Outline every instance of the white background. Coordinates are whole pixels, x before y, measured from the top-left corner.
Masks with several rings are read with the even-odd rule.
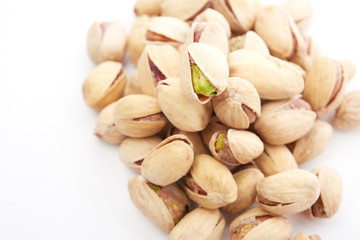
[[[134,174],[123,165],[118,158],[117,147],[102,142],[91,134],[95,125],[97,113],[86,107],[82,100],[81,85],[84,79],[94,66],[87,56],[85,43],[88,27],[95,21],[120,19],[129,31],[134,18],[133,9],[134,0],[106,0],[90,1],[0,0],[0,7],[0,240],[17,239],[36,240],[59,239],[167,239],[166,235],[152,225],[135,207],[130,201],[127,191],[127,179]],[[348,132],[339,132],[335,130],[334,138],[329,149],[315,160],[300,167],[310,170],[318,166],[325,165],[336,168],[343,177],[344,192],[342,205],[338,213],[331,219],[311,220],[303,214],[289,217],[294,227],[294,234],[302,230],[310,234],[317,233],[327,240],[336,239],[360,239],[360,233],[358,225],[360,190],[360,129]],[[346,58],[355,62],[359,68],[360,39],[358,27],[360,20],[359,8],[356,1],[346,0],[338,1],[318,0],[313,2],[315,9],[315,15],[310,33],[320,42],[324,55],[334,58]],[[358,74],[349,85],[348,90],[360,89],[360,80]],[[125,65],[132,71],[130,61],[126,58]]]

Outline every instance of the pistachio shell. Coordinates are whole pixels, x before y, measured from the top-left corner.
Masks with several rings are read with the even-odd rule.
[[[160,106],[162,110],[165,115],[174,126],[184,131],[191,132],[195,132],[203,130],[207,125],[210,119],[212,112],[212,108],[211,103],[203,104],[198,103],[191,100],[187,98],[184,94],[181,89],[180,83],[180,79],[176,78],[169,78],[159,83],[156,89],[157,98]]]
[[[245,49],[257,51],[265,56],[271,55],[270,54],[269,49],[264,41],[256,32],[252,31],[248,31],[248,32],[240,36],[235,37],[231,39],[230,44],[230,48],[231,52],[241,49]]]
[[[122,61],[126,53],[127,37],[125,29],[119,21],[115,21],[113,22],[107,22],[101,23],[95,22],[90,28],[88,32],[87,43],[87,50],[90,57],[95,63],[98,63],[106,61]]]
[[[312,171],[318,178],[320,182],[320,195],[316,202],[308,211],[311,217],[316,218],[331,218],[338,210],[340,206],[342,198],[342,182],[341,177],[337,171],[331,168],[327,167],[320,167]]]
[[[320,155],[330,144],[333,135],[333,131],[332,126],[328,123],[319,119],[314,122],[314,124],[308,133],[294,143],[294,146],[292,151],[297,163],[299,164],[307,162]]]
[[[347,74],[348,75],[348,79],[349,81],[355,76],[356,72],[356,65],[352,62],[348,60],[342,59],[343,60],[338,60],[339,63],[343,66],[344,70]]]
[[[320,116],[326,115],[330,113],[336,109],[340,104],[344,96],[347,82],[347,75],[342,65],[335,61],[329,58],[325,57],[321,57],[318,61],[316,61],[308,73],[305,82],[305,86],[303,94],[305,100],[309,102],[313,109]]]
[[[194,162],[190,170],[190,176],[185,177],[185,190],[190,198],[204,208],[213,209],[221,207],[235,201],[237,197],[237,185],[231,173],[226,166],[210,156],[208,155],[202,154],[195,156]]]
[[[213,210],[201,208],[197,208],[186,215],[175,227],[170,234],[168,240],[185,240],[190,239],[213,240],[220,240],[225,226],[225,222],[224,218],[218,209]]]
[[[161,14],[164,16],[169,16],[178,18],[185,21],[191,21],[195,19],[197,15],[198,15],[208,8],[211,7],[211,1],[209,0],[195,0],[197,1],[189,0],[164,0],[164,1],[161,7]]]
[[[140,171],[141,165],[144,159],[162,140],[160,137],[156,136],[150,136],[152,137],[142,138],[126,138],[121,144],[119,148],[119,155],[120,159],[126,166],[135,171],[140,173]]]
[[[321,240],[321,238],[317,235],[308,236],[308,235],[302,232],[298,234],[292,239],[295,240]]]
[[[303,32],[307,29],[310,24],[313,12],[313,7],[310,1],[308,0],[286,0],[282,5],[282,6],[289,14],[302,32]]]
[[[260,116],[261,112],[261,102],[260,97],[257,91],[253,85],[249,81],[236,77],[230,77],[228,83],[226,90],[219,96],[213,97],[212,101],[215,113],[220,120],[226,125],[233,128],[242,129],[248,129],[251,123],[255,122],[256,118]]]
[[[295,158],[287,147],[283,145],[275,146],[267,144],[264,144],[264,151],[255,161],[260,170],[264,173],[265,176],[270,176],[284,171],[298,168]]]
[[[127,82],[124,91],[124,96],[135,94],[142,94],[142,91],[140,87],[139,80],[138,72],[136,69],[129,77],[127,80]]]
[[[308,103],[301,99],[300,100],[299,96],[288,99],[264,103],[262,109],[261,117],[255,122],[254,127],[256,131],[265,142],[274,145],[283,145],[295,141],[305,135],[311,128],[316,118],[316,114],[311,109]]]
[[[162,4],[164,0],[136,0],[135,4],[134,11],[137,16],[146,15],[160,15],[161,11],[161,4]]]
[[[320,193],[320,183],[315,175],[307,171],[299,169],[292,169],[294,170],[289,170],[267,177],[260,181],[257,185],[257,192],[258,194],[256,198],[257,203],[264,209],[275,214],[292,214],[304,211],[314,204],[318,198]]]
[[[128,189],[130,197],[132,201],[141,212],[155,225],[164,231],[164,232],[169,233],[173,229],[175,224],[172,212],[171,204],[175,204],[179,207],[184,208],[183,214],[190,208],[190,204],[189,200],[184,192],[177,184],[173,184],[162,188],[155,186],[165,193],[159,196],[155,190],[151,188],[152,185],[146,179],[141,176],[135,176],[130,178],[128,182]]]
[[[191,142],[193,145],[193,150],[195,155],[200,154],[207,154],[208,152],[208,151],[201,138],[200,134],[197,132],[186,132],[178,129],[174,127],[173,127],[169,129],[167,136],[168,137],[172,135],[179,134],[185,135]]]
[[[165,117],[162,113],[156,99],[150,96],[146,95],[139,94],[135,94],[124,97],[117,102],[114,113],[115,119],[115,123],[118,130],[125,135],[130,137],[141,138],[151,136],[159,132],[165,125],[167,121]]]
[[[360,127],[360,90],[358,90],[350,93],[346,95],[337,110],[334,123],[337,128],[341,130],[349,130],[358,127]]]
[[[243,78],[249,81],[254,85],[262,99],[274,100],[287,98],[301,93],[304,88],[304,81],[300,73],[283,60],[270,56],[265,56],[256,51],[246,49],[243,49],[232,52],[228,56],[230,71],[230,76]]]
[[[129,55],[134,65],[137,66],[138,59],[139,59],[142,52],[145,46],[144,42],[146,37],[147,27],[148,24],[150,20],[149,16],[145,15],[144,15],[137,17],[133,25],[128,38],[132,40],[128,42],[128,49]]]
[[[179,135],[174,135],[167,138],[156,146],[153,151],[146,156],[141,166],[141,174],[147,179],[153,183],[161,186],[165,186],[175,182],[184,176],[189,170],[192,165],[194,157],[193,147],[191,142],[186,136],[178,134]]]
[[[120,98],[124,90],[126,82],[126,73],[123,69],[123,65],[121,63],[110,61],[106,61],[96,66],[90,73],[86,78],[82,86],[82,91],[85,102],[88,106],[93,108],[97,110],[100,110]]]
[[[171,77],[179,77],[180,59],[180,55],[178,51],[173,47],[168,45],[147,45],[144,49],[138,63],[138,67],[139,81],[140,87],[143,93],[154,97],[156,96],[155,92],[155,88],[161,80]]]
[[[222,52],[216,48],[206,44],[198,43],[191,43],[187,48],[187,49],[183,55],[182,59],[180,77],[182,90],[187,97],[203,104],[205,104],[210,101],[212,95],[206,96],[201,94],[197,94],[194,89],[193,81],[198,80],[192,77],[194,69],[192,69],[192,65],[196,66],[201,73],[196,73],[205,78],[211,86],[215,88],[215,96],[220,95],[226,88],[228,81],[229,71],[228,64],[226,58]]]
[[[215,10],[210,8],[209,8],[197,16],[194,20],[194,22],[218,22],[224,29],[228,38],[230,38],[231,34],[231,31],[230,26],[226,19],[222,14]]]
[[[209,124],[207,126],[201,133],[202,138],[205,145],[208,146],[209,146],[210,139],[211,139],[213,134],[217,131],[223,130],[227,130],[229,128],[227,127],[221,123],[221,121],[215,116],[213,116],[210,120]]]

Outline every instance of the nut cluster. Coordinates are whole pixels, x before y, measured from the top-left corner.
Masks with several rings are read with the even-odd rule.
[[[323,153],[330,144],[333,133],[333,126],[320,118],[336,111],[334,124],[338,129],[347,130],[360,126],[360,91],[345,94],[348,81],[355,75],[356,66],[348,60],[335,60],[321,55],[319,44],[305,33],[312,17],[313,9],[309,0],[287,0],[281,5],[269,5],[253,0],[137,0],[135,6],[136,19],[128,37],[120,22],[94,23],[89,30],[87,44],[89,56],[97,65],[85,79],[82,90],[85,103],[90,107],[100,111],[94,134],[104,141],[119,146],[119,156],[124,165],[140,174],[129,179],[128,188],[131,199],[138,209],[158,227],[168,234],[171,240],[183,240],[200,239],[217,240],[221,238],[226,224],[222,211],[239,215],[229,225],[230,240],[260,239],[289,240],[293,235],[291,223],[283,215],[306,211],[311,218],[331,218],[339,209],[342,197],[342,182],[338,171],[328,167],[319,167],[311,171],[299,169],[298,165],[310,161]],[[127,50],[136,69],[128,78],[121,62]],[[320,240],[319,236],[299,233],[293,239]],[[254,203],[259,206],[249,209]]]

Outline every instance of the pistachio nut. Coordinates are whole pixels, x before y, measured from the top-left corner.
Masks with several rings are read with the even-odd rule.
[[[288,148],[284,145],[279,145],[277,146],[264,143],[264,151],[255,161],[255,162],[259,169],[263,172],[265,176],[270,176],[284,171],[298,168],[296,161],[294,157]]]
[[[155,225],[167,233],[169,233],[179,221],[190,209],[190,202],[184,191],[176,184],[172,184],[164,187],[158,186],[148,181],[143,176],[134,176],[128,180],[128,189],[130,197],[135,206]]]
[[[226,19],[222,14],[215,10],[210,8],[208,8],[203,12],[198,15],[194,20],[194,22],[218,22],[224,29],[228,38],[230,38],[231,34],[231,31],[230,26]]]
[[[342,59],[337,61],[343,66],[344,70],[347,74],[348,75],[348,79],[349,81],[355,76],[356,72],[356,66],[353,62],[349,60]]]
[[[124,91],[124,96],[135,94],[142,94],[142,91],[140,87],[139,80],[138,71],[136,70],[128,77],[127,82]]]
[[[153,17],[150,21],[147,26],[146,37],[145,43],[147,44],[159,45],[168,44],[177,47],[181,44],[185,42],[188,33],[190,28],[187,23],[179,19],[173,17],[163,16],[158,17]]]
[[[229,54],[228,58],[230,70],[230,77],[238,77],[243,78],[249,81],[254,85],[262,99],[274,100],[287,98],[301,93],[304,88],[304,81],[300,73],[286,62],[271,56],[265,56],[257,51],[245,49],[240,49]]]
[[[175,182],[181,178],[186,175],[193,163],[194,155],[193,146],[189,139],[186,136],[179,134],[168,137],[164,140],[155,147],[152,152],[147,155],[144,159],[141,165],[141,174],[147,179],[153,183],[161,186],[165,186]]]
[[[193,145],[193,150],[195,155],[200,154],[207,154],[208,152],[208,151],[201,138],[200,134],[197,132],[186,132],[174,127],[173,127],[169,129],[167,137],[177,134],[181,134],[184,135],[190,140]]]
[[[306,76],[306,71],[301,67],[295,63],[288,61],[284,61],[287,63],[295,70],[298,71],[299,75],[300,73],[303,78],[303,80]]]
[[[310,24],[313,12],[313,7],[310,1],[308,0],[285,0],[282,5],[283,8],[287,11],[294,21],[302,33],[303,32],[307,29]]]
[[[257,192],[256,191],[256,186],[259,181],[264,178],[263,174],[256,166],[253,162],[245,165],[241,165],[236,167],[232,170],[234,179],[237,184],[238,188],[238,196],[236,201],[225,206],[223,209],[224,210],[231,213],[238,213],[249,207],[254,204]]]
[[[200,14],[207,9],[211,7],[212,7],[212,0],[195,0],[197,1],[191,0],[164,0],[164,1],[161,6],[161,14],[164,16],[169,16],[173,17],[178,18],[184,21],[192,21]]]
[[[190,198],[202,207],[210,209],[215,209],[226,205],[236,200],[237,196],[237,185],[229,169],[224,165],[209,155],[201,154],[195,156],[194,161],[189,173],[185,176],[184,180],[185,190]]]
[[[292,169],[266,177],[257,184],[257,193],[256,202],[264,209],[275,214],[292,214],[301,212],[311,207],[317,200],[320,194],[320,183],[317,177],[313,173],[300,169]]]
[[[134,11],[137,16],[146,15],[152,16],[153,15],[157,16],[161,14],[161,4],[162,4],[164,0],[136,0],[134,8]]]
[[[341,130],[349,130],[358,127],[360,127],[360,90],[358,90],[350,93],[346,95],[337,110],[334,123],[337,128]]]
[[[137,63],[145,46],[145,41],[147,30],[147,26],[150,21],[150,17],[146,15],[142,15],[142,16],[137,17],[133,25],[128,38],[132,40],[128,42],[128,50],[130,58],[135,67],[136,65],[137,67]]]
[[[230,127],[238,129],[249,129],[250,124],[254,123],[256,119],[260,116],[261,112],[261,102],[260,97],[257,91],[253,85],[249,81],[236,77],[229,78],[227,87],[225,91],[220,95],[212,98],[213,107],[216,115],[224,124]]]
[[[115,21],[113,22],[105,22],[101,23],[95,22],[90,28],[88,32],[87,41],[87,48],[88,54],[92,60],[96,63],[107,61],[122,61],[126,53],[127,37],[125,29],[119,21]]]
[[[331,218],[338,210],[340,206],[342,198],[342,182],[341,177],[337,171],[331,168],[327,167],[320,167],[312,171],[318,178],[320,182],[320,195],[316,202],[314,203],[308,211],[310,216],[314,218]]]
[[[309,71],[306,77],[305,82],[305,86],[303,94],[304,98],[311,106],[314,111],[316,111],[319,116],[327,115],[336,109],[340,104],[342,100],[345,93],[347,81],[347,75],[343,68],[341,64],[329,58],[325,57],[321,57],[320,59],[316,61]]]
[[[289,240],[292,234],[292,227],[289,221],[284,217],[275,215],[258,207],[249,210],[245,212],[231,222],[229,229],[230,240],[251,240],[255,239],[268,240]]]
[[[114,112],[115,122],[116,126],[119,131],[125,135],[130,137],[141,138],[151,136],[159,132],[165,125],[167,121],[158,104],[156,99],[147,95],[137,94],[122,97],[117,103]]]
[[[300,232],[300,233],[296,235],[293,239],[294,240],[321,240],[321,238],[317,235],[313,235],[309,236],[306,234],[302,232]]]
[[[217,209],[212,210],[208,209],[201,208],[197,208],[186,215],[174,228],[169,235],[168,240],[186,240],[190,239],[213,240],[220,240],[224,230],[225,224],[225,220],[221,212]]]
[[[218,49],[210,45],[199,43],[192,43],[187,48],[182,57],[180,76],[182,90],[186,97],[195,101],[205,104],[214,96],[220,95],[226,88],[228,82],[229,72],[229,67],[225,55]]]
[[[295,158],[297,163],[300,164],[307,162],[320,155],[330,144],[333,134],[333,129],[331,125],[323,120],[317,119],[311,129],[305,135],[295,142],[296,143],[291,144],[293,154]]]
[[[93,132],[98,138],[106,142],[113,144],[120,144],[126,137],[126,136],[119,132],[116,127],[115,125],[114,116],[114,111],[116,106],[116,102],[114,102],[106,107],[102,110],[101,110],[99,114],[97,123],[95,128]]]
[[[266,5],[266,3],[265,3],[261,0],[254,0],[255,12],[256,14],[255,15],[256,17],[259,16],[262,11]],[[255,20],[256,22],[256,19]]]
[[[232,52],[241,49],[247,49],[257,51],[261,53],[266,56],[270,55],[269,49],[264,41],[256,32],[252,31],[249,31],[244,34],[240,36],[233,37],[230,41],[230,51]]]
[[[322,56],[321,49],[319,45],[318,41],[316,41],[314,37],[307,36],[303,39],[305,39],[306,47],[306,52],[308,56],[310,59],[310,63],[307,69],[306,70],[308,71],[315,61],[316,61]]]
[[[156,93],[159,105],[165,115],[174,126],[184,131],[191,132],[195,132],[203,130],[207,125],[210,120],[212,112],[212,107],[210,102],[206,104],[202,104],[193,101],[187,98],[181,90],[180,81],[178,78],[169,78],[159,83],[156,89]]]
[[[215,132],[212,137],[209,143],[209,148],[213,156],[220,161],[226,164],[231,165],[237,165],[249,163],[257,157],[263,152],[264,148],[264,144],[257,135],[253,133],[248,131],[242,130],[229,129]]]
[[[139,83],[143,93],[154,97],[156,96],[155,92],[155,88],[161,80],[166,79],[170,77],[179,77],[180,65],[180,55],[178,51],[173,47],[169,45],[147,45],[144,49],[138,63],[138,67]]]
[[[255,6],[253,0],[213,0],[214,9],[222,13],[229,23],[232,30],[234,32],[241,34],[246,32],[252,28],[254,24],[255,20]]]
[[[289,99],[275,101],[264,103],[262,107],[261,117],[257,119],[254,125],[255,130],[265,142],[274,145],[281,145],[293,142],[305,135],[311,128],[316,118],[315,112],[311,111],[310,105],[305,101],[299,98],[301,96],[296,96]]]
[[[212,116],[214,117],[211,117],[210,121],[206,128],[202,131],[201,130],[201,134],[204,144],[207,146],[209,146],[210,139],[212,138],[213,134],[217,131],[223,130],[227,130],[229,128],[223,124],[216,116]]]
[[[127,138],[120,144],[119,151],[119,155],[120,159],[126,166],[135,171],[140,173],[140,171],[141,165],[144,159],[162,140],[160,137],[156,136],[150,136],[152,137],[140,138]]]
[[[119,99],[123,93],[126,83],[126,73],[121,63],[112,61],[103,62],[95,67],[86,78],[82,86],[82,91],[85,102],[88,106],[98,110],[102,109],[111,103]]]

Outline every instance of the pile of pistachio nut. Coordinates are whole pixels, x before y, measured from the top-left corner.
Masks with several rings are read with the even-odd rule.
[[[88,106],[101,112],[93,134],[106,142],[119,145],[120,160],[130,169],[141,174],[128,180],[128,188],[131,200],[150,221],[169,235],[170,240],[220,239],[226,223],[222,211],[240,215],[229,224],[229,235],[231,240],[246,239],[266,239],[287,240],[292,237],[292,226],[284,215],[306,211],[311,218],[330,218],[338,211],[342,196],[342,181],[336,170],[328,167],[319,167],[310,172],[297,166],[320,155],[329,145],[333,132],[332,126],[320,118],[336,111],[333,123],[338,129],[347,130],[360,126],[360,91],[345,94],[347,84],[356,72],[355,64],[345,60],[335,60],[322,56],[318,43],[311,37],[304,35],[312,16],[312,6],[309,0],[287,0],[281,5],[267,5],[261,2],[249,0],[137,0],[135,7],[136,18],[129,36],[118,21],[93,24],[88,32],[87,47],[90,58],[98,64],[85,79],[82,90],[84,99]],[[128,51],[136,70],[128,77],[121,62]],[[317,236],[299,233],[294,239],[321,239]],[[255,203],[256,207],[247,209]]]

